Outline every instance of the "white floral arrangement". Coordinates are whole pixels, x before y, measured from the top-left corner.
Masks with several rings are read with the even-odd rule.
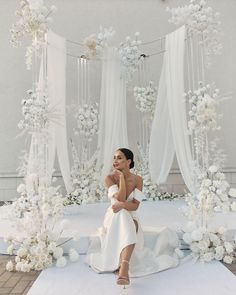
[[[90,58],[100,57],[103,51],[104,47],[105,47],[108,45],[109,39],[110,39],[114,36],[115,32],[112,27],[108,28],[103,28],[101,25],[100,27],[100,31],[97,35],[93,34],[89,36],[84,39],[83,44],[85,45],[87,52],[86,50],[85,55],[86,57],[92,59]]]
[[[47,91],[42,91],[37,87],[35,91],[31,90],[27,90],[28,97],[22,100],[21,104],[22,106],[22,114],[24,118],[24,119],[19,122],[18,125],[19,129],[23,129],[31,131],[39,131],[46,128],[48,126],[49,118],[49,102],[48,98]]]
[[[122,75],[124,79],[128,82],[132,79],[134,72],[137,70],[140,63],[143,58],[141,55],[141,50],[140,52],[139,46],[142,42],[138,39],[140,34],[141,33],[137,32],[135,34],[135,38],[133,41],[128,35],[126,38],[125,42],[121,43],[119,47],[119,52],[122,64],[123,64],[123,71]]]
[[[157,97],[157,87],[155,87],[153,81],[149,81],[148,86],[144,87],[134,87],[134,95],[136,102],[136,108],[142,112],[154,114]]]
[[[219,102],[219,89],[213,89],[208,83],[205,87],[202,82],[199,82],[199,89],[192,91],[191,90],[185,95],[189,100],[190,107],[189,116],[190,118],[188,122],[188,126],[190,134],[194,131],[195,132],[202,132],[202,131],[206,132],[210,130],[218,130],[221,128],[217,124],[217,120],[221,117],[217,114],[217,110]]]
[[[221,13],[213,11],[212,7],[207,7],[207,4],[205,0],[190,0],[189,4],[182,7],[172,8],[171,10],[168,6],[167,11],[171,13],[171,18],[170,16],[169,22],[177,25],[185,24],[187,27],[190,34],[195,33],[199,35],[201,40],[200,42],[204,47],[205,54],[208,56],[212,54],[221,54],[222,49],[222,45],[219,39],[220,33],[221,32],[220,27],[221,23],[219,19]]]
[[[77,122],[77,127],[73,129],[76,135],[80,134],[85,136],[88,140],[88,141],[92,141],[93,136],[98,133],[98,103],[94,104],[96,105],[86,103],[79,107],[74,116]]]
[[[78,205],[99,202],[103,201],[107,201],[106,192],[105,188],[100,182],[100,175],[101,167],[97,167],[97,155],[98,151],[95,152],[92,157],[88,160],[87,154],[89,150],[85,149],[83,151],[83,156],[80,162],[77,151],[72,141],[71,140],[72,151],[73,165],[71,170],[71,174],[74,190],[69,194],[68,194],[64,203],[65,206],[74,204]]]
[[[192,252],[192,256],[195,261],[199,260],[202,262],[210,262],[213,260],[223,261],[225,263],[230,264],[234,262],[236,257],[235,255],[236,245],[236,235],[232,242],[226,240],[225,234],[226,230],[223,226],[216,230],[210,230],[205,227],[197,227],[195,223],[189,222],[184,230],[183,237],[183,241],[190,246],[189,247]]]
[[[9,271],[17,271],[28,272],[31,270],[41,270],[51,266],[55,261],[57,266],[61,267],[65,266],[67,260],[63,255],[63,249],[61,246],[72,238],[60,244],[59,240],[66,224],[66,220],[62,220],[59,226],[56,224],[63,214],[64,207],[63,205],[64,199],[59,192],[59,187],[54,187],[38,186],[39,180],[37,176],[28,175],[33,182],[30,190],[27,189],[24,183],[20,184],[16,190],[22,195],[13,202],[11,212],[9,217],[15,222],[17,231],[20,233],[19,236],[13,237],[7,237],[6,241],[10,244],[7,250],[8,254],[15,255],[15,258],[7,263],[6,268]],[[74,249],[69,252],[72,252],[72,260],[69,254],[69,258],[73,261],[75,261],[75,251]]]
[[[235,211],[236,207],[236,202],[231,202],[229,195],[229,188],[230,186],[228,182],[226,181],[224,173],[220,172],[220,170],[217,166],[213,165],[209,167],[207,172],[204,178],[202,179],[199,193],[197,197],[200,202],[204,206],[206,211],[209,212],[216,211],[220,211],[227,212],[231,210]],[[230,192],[233,196],[232,192],[232,188]]]
[[[11,33],[11,44],[15,47],[19,47],[21,44],[21,39],[25,36],[29,35],[32,39],[31,45],[27,47],[26,56],[26,61],[27,69],[30,69],[32,64],[32,59],[33,53],[39,53],[39,50],[44,46],[45,42],[45,35],[48,30],[50,25],[52,21],[51,14],[56,11],[56,8],[53,4],[49,9],[44,5],[43,0],[20,0],[20,9],[15,12],[15,13],[19,18],[17,22],[12,26]]]

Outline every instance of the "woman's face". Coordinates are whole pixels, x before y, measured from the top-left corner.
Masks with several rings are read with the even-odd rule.
[[[127,160],[124,154],[119,150],[117,150],[114,155],[113,162],[113,166],[115,169],[122,170],[130,167],[129,166],[131,160]]]

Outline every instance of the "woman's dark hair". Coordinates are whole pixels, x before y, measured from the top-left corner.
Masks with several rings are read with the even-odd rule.
[[[132,151],[126,148],[119,148],[118,150],[122,152],[125,156],[127,160],[131,160],[131,162],[129,166],[130,170],[131,169],[134,167],[134,156]]]

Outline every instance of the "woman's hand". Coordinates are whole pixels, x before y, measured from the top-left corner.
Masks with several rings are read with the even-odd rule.
[[[117,169],[114,169],[113,172],[114,178],[115,178],[117,182],[119,182],[121,177],[125,177],[124,176],[123,172]]]
[[[122,208],[123,210],[123,202],[117,201],[116,202],[113,206],[112,204],[112,209],[114,213],[116,213],[120,211]]]

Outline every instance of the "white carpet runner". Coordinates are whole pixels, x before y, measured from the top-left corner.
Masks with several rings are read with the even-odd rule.
[[[173,295],[177,294],[182,295],[207,295],[211,294],[218,295],[236,295],[236,277],[225,267],[219,262],[214,262],[206,264],[187,262],[173,269],[140,278],[133,278],[130,285],[124,291],[121,286],[116,285],[116,276],[113,274],[98,274],[92,271],[84,262],[84,255],[81,255],[80,262],[72,263],[61,269],[54,267],[43,271],[31,288],[28,295],[108,295],[116,295],[120,294],[133,295]]]

